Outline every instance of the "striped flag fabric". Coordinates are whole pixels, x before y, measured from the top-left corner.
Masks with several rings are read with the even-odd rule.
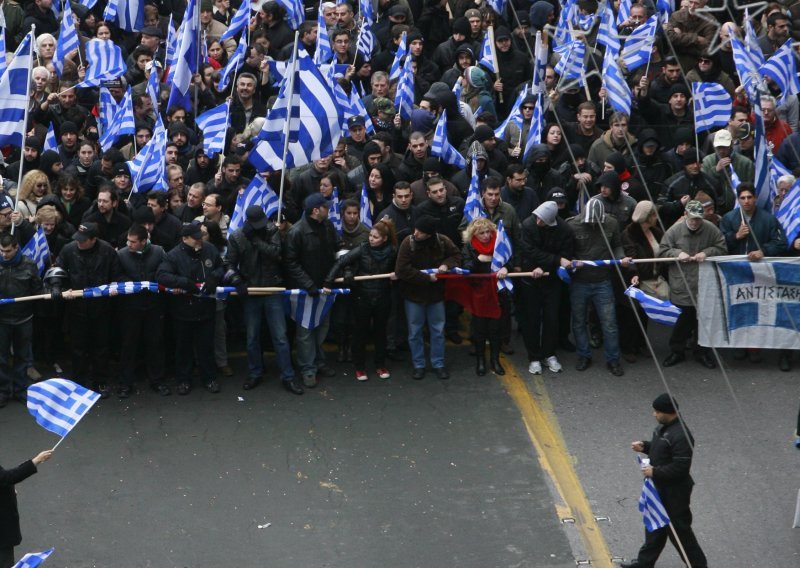
[[[775,215],[783,228],[790,247],[800,233],[800,182],[796,182],[786,193]]]
[[[283,152],[282,136],[277,140],[263,140],[249,153],[249,160],[259,172],[280,170],[284,167],[289,168],[297,167],[331,155],[342,134],[341,128],[342,112],[328,83],[304,49],[298,51],[299,70],[294,85],[294,93],[287,96],[299,104],[299,129],[296,143],[290,141],[285,165],[282,160]],[[265,130],[270,122],[271,111],[264,125]]]
[[[40,275],[45,271],[50,254],[48,243],[43,229],[39,227],[36,232],[22,248],[21,251],[22,255],[26,256],[35,262],[39,270]]]
[[[56,49],[52,61],[54,67],[59,77],[62,76],[65,57],[73,51],[79,48],[80,45],[70,2],[66,0],[64,7]]]
[[[350,293],[349,289],[332,289],[330,294],[321,294],[316,297],[309,296],[305,290],[295,289],[284,292],[284,307],[286,314],[299,325],[305,329],[312,330],[318,327],[330,310],[333,305],[337,295]]]
[[[109,0],[107,5],[103,14],[103,20],[109,22],[116,22],[119,28],[129,32],[141,30],[144,26],[144,0]]]
[[[126,162],[130,172],[133,184],[133,192],[138,193],[145,193],[151,190],[167,191],[165,153],[167,138],[168,137],[159,113],[156,117],[156,123],[152,137],[147,143],[131,161]]]
[[[322,5],[325,0],[320,0],[317,23],[318,27],[316,47],[314,55],[314,63],[319,66],[330,61],[333,57],[333,53],[330,42],[330,38],[327,29],[326,23],[324,18]]]
[[[189,93],[192,76],[196,73],[200,49],[198,38],[198,24],[196,16],[198,7],[197,0],[188,0],[186,9],[181,28],[180,36],[177,41],[176,61],[171,81],[172,87],[168,101],[167,108],[178,106],[188,111],[192,108]]]
[[[365,118],[365,126],[367,134],[371,135],[375,133],[375,129],[372,120],[370,118],[361,98],[355,89],[352,89],[350,95],[350,107],[349,112],[351,116],[360,116]],[[347,112],[345,112],[345,116],[347,116]]]
[[[662,26],[666,25],[673,11],[671,0],[656,0],[656,10],[659,15]]]
[[[0,110],[0,146],[11,145],[22,147],[25,133],[24,118],[29,99],[30,77],[30,72],[32,60],[32,33],[27,33],[23,39],[10,63],[0,79],[0,99],[2,103]]]
[[[781,96],[779,101],[784,101],[786,97],[800,93],[800,79],[798,79],[795,53],[792,47],[792,40],[788,39],[760,68],[760,73],[766,77],[770,78],[777,84],[781,91]]]
[[[403,60],[407,54],[407,32],[403,32],[390,69],[389,76],[390,81],[394,81],[400,78],[403,66]]]
[[[471,179],[464,208],[464,217],[468,223],[476,218],[485,216],[483,213],[481,201],[480,182],[477,166],[477,158],[473,154],[471,162]]]
[[[290,143],[298,141],[300,133],[300,103],[299,98],[290,92],[290,88],[297,94],[297,88],[298,74],[294,74],[294,85],[290,85],[290,73],[286,73],[281,82],[278,95],[272,107],[268,112],[261,130],[257,139],[275,142],[277,147],[282,151],[284,142],[286,122],[289,121],[288,136]]]
[[[349,137],[349,130],[347,126],[347,120],[353,115],[351,97],[345,91],[333,75],[333,68],[330,66],[329,80],[337,103],[342,111],[342,117],[341,128],[344,136]],[[351,89],[351,93],[355,92],[355,89]]]
[[[3,19],[0,23],[0,53],[6,54],[6,28],[4,16],[3,15]],[[7,67],[6,57],[0,57],[0,76],[1,78]]]
[[[365,181],[360,192],[359,215],[360,222],[369,228],[372,228],[373,224],[372,214],[370,208],[370,204],[366,182]]]
[[[414,74],[412,69],[413,57],[406,57],[400,79],[397,86],[394,105],[402,119],[407,120],[411,120],[411,113],[414,108]]]
[[[478,64],[495,74],[498,72],[495,63],[496,59],[495,48],[490,36],[494,35],[487,32],[484,35],[483,41],[478,59]]]
[[[486,0],[486,4],[499,15],[502,16],[506,7],[506,0]]]
[[[630,72],[648,63],[650,59],[653,45],[658,24],[658,18],[654,15],[649,18],[645,23],[635,29],[626,39],[621,54],[628,72]]]
[[[621,49],[621,43],[618,35],[617,26],[614,21],[614,16],[610,0],[604,3],[602,7],[597,10],[601,12],[600,19],[600,25],[598,29],[597,39],[597,43],[605,46],[616,55]]]
[[[584,62],[586,51],[586,44],[582,39],[559,45],[555,50],[561,56],[555,68],[555,73],[564,80],[579,79],[582,86],[583,84],[584,66]]]
[[[534,93],[545,92],[544,81],[545,83],[546,68],[548,64],[548,50],[547,46],[542,44],[542,35],[540,31],[536,33],[535,42],[533,74],[530,92]]]
[[[224,149],[229,119],[229,111],[230,101],[226,100],[223,104],[209,110],[197,117],[196,123],[203,134],[203,145],[204,151],[207,156],[212,157],[218,153],[223,153]]]
[[[631,8],[632,4],[631,0],[620,0],[619,5],[618,12],[616,20],[616,28],[620,27],[630,16]]]
[[[471,273],[470,270],[458,267],[454,267],[449,269],[445,274],[456,275],[468,275]],[[438,268],[430,268],[426,269],[420,269],[420,272],[427,274],[439,274]]]
[[[169,75],[171,75],[177,62],[178,42],[178,38],[180,34],[180,30],[176,30],[173,24],[173,19],[171,14],[167,31],[167,35],[165,47],[165,68],[169,71]]]
[[[245,213],[248,207],[256,205],[263,208],[268,218],[277,213],[278,210],[279,198],[267,183],[264,177],[260,175],[256,175],[247,187],[240,191],[237,197],[235,207],[228,226],[228,236],[243,226],[245,219]]]
[[[560,48],[568,44],[573,40],[570,28],[570,24],[574,18],[574,13],[577,9],[577,0],[564,0],[557,24],[552,36],[554,48]]]
[[[12,568],[35,568],[39,566],[54,552],[54,548],[42,552],[25,554]]]
[[[731,35],[730,42],[733,54],[734,64],[742,86],[744,87],[749,99],[754,101],[759,100],[758,91],[758,84],[761,80],[758,66],[756,66],[742,43],[735,35]]]
[[[609,47],[605,51],[603,63],[603,83],[608,94],[609,102],[616,111],[623,112],[630,116],[632,103],[632,92],[619,66],[617,59],[618,52],[615,52],[613,48]],[[616,29],[612,32],[616,35]]]
[[[435,157],[439,157],[444,163],[452,165],[462,169],[466,167],[466,159],[450,143],[447,136],[447,111],[443,110],[437,123],[431,145],[431,155]]]
[[[765,62],[765,58],[758,39],[758,34],[756,33],[749,15],[749,8],[745,8],[744,23],[745,32],[744,43],[747,54],[753,65],[757,69],[761,67]]]
[[[60,378],[55,378],[39,382],[28,387],[27,394],[27,409],[41,427],[62,437],[66,436],[100,398],[100,394],[85,388],[71,381]]]
[[[278,4],[282,6],[286,11],[287,15],[286,16],[287,22],[293,30],[297,30],[305,19],[303,3],[302,0],[276,0]]]
[[[678,317],[681,313],[681,309],[666,300],[661,300],[647,294],[638,288],[632,286],[625,290],[626,295],[638,302],[649,318],[658,323],[666,325],[674,326],[677,321]]]
[[[371,23],[375,23],[375,17],[374,13],[373,0],[359,0],[359,12],[360,16]]]
[[[372,54],[375,49],[376,40],[374,35],[371,30],[372,23],[368,20],[365,19],[362,24],[357,37],[356,52],[361,55],[367,61],[371,60]]]
[[[639,510],[642,514],[645,527],[648,532],[652,532],[668,525],[670,522],[669,516],[661,501],[659,494],[651,478],[645,478],[641,495],[639,499],[638,506]]]
[[[133,110],[131,86],[129,86],[119,105],[116,106],[116,111],[110,124],[102,133],[100,140],[102,150],[106,151],[117,141],[119,137],[124,135],[135,134],[135,120]]]
[[[54,129],[54,125],[52,121],[48,128],[45,138],[43,147],[43,151],[53,150],[57,152],[58,145],[58,141],[55,134]]]
[[[147,291],[157,293],[159,289],[157,282],[143,281],[129,281],[125,282],[115,282],[108,284],[83,289],[82,298],[88,298],[109,297],[113,294],[120,295],[128,295],[140,293]]]
[[[115,79],[125,74],[127,69],[120,47],[111,40],[91,39],[85,46],[87,70],[83,81],[74,88],[98,87],[103,81]]]
[[[161,100],[160,96],[161,90],[158,74],[158,68],[160,68],[160,64],[156,61],[152,63],[152,67],[146,85],[146,93],[150,96],[155,112],[158,112]]]
[[[340,237],[343,233],[343,224],[341,214],[341,209],[338,191],[338,188],[334,187],[332,196],[330,202],[328,217],[336,230],[337,233]]]
[[[717,127],[725,127],[729,120],[733,105],[732,98],[721,84],[712,82],[692,82],[692,88],[695,122],[695,128],[698,133]]]
[[[98,124],[101,135],[109,128],[113,121],[116,113],[117,104],[107,87],[101,86],[99,90],[99,107]]]
[[[754,182],[756,193],[756,202],[757,206],[772,212],[771,178],[769,165],[771,152],[769,148],[765,133],[765,128],[762,110],[760,104],[754,104],[752,107],[755,119],[754,140],[754,150],[755,178]]]
[[[217,91],[222,92],[227,88],[232,78],[244,63],[248,47],[246,34],[242,34],[238,45],[235,51],[230,57],[227,64],[221,71],[219,83],[217,87]]]
[[[525,151],[523,155],[523,163],[527,160],[534,145],[541,143],[545,123],[544,122],[544,112],[542,106],[543,94],[537,94],[537,101],[534,109],[530,127],[525,145]]]
[[[236,11],[231,20],[227,30],[220,36],[220,42],[223,42],[228,39],[234,37],[241,32],[245,31],[249,23],[251,13],[248,2],[243,2],[240,7]]]
[[[494,132],[496,138],[504,139],[506,129],[512,122],[518,126],[522,131],[523,123],[523,119],[521,109],[521,105],[528,93],[528,85],[526,84],[520,92],[512,106],[507,117]]]
[[[493,254],[491,264],[491,271],[495,273],[511,261],[513,254],[512,245],[503,224],[501,219],[497,225],[497,230]],[[497,286],[498,290],[513,290],[513,284],[511,279],[497,279]]]

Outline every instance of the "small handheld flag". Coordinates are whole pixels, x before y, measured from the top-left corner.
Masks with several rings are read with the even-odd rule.
[[[54,548],[38,553],[29,553],[22,557],[12,568],[35,568],[39,566],[54,552]]]
[[[682,312],[680,308],[665,300],[661,300],[647,294],[638,288],[632,286],[625,290],[625,295],[639,302],[642,308],[650,319],[666,325],[675,325],[679,316]]]
[[[645,478],[641,495],[639,499],[639,503],[638,507],[643,516],[643,520],[645,527],[648,532],[652,532],[666,526],[670,523],[670,518],[660,499],[659,494],[651,478]]]
[[[64,438],[100,398],[100,394],[85,388],[71,381],[59,378],[39,382],[29,387],[27,393],[27,408],[38,424],[44,428]]]

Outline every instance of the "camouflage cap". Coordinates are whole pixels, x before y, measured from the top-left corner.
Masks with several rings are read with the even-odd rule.
[[[702,203],[696,200],[692,200],[687,203],[685,207],[685,211],[687,218],[704,218],[704,211]]]
[[[377,97],[374,101],[375,110],[385,113],[385,114],[394,116],[396,113],[393,103],[387,98],[383,97]]]

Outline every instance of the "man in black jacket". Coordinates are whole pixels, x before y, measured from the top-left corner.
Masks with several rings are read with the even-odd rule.
[[[418,215],[416,206],[412,205],[413,195],[410,186],[408,182],[401,181],[396,183],[394,189],[394,195],[391,204],[375,217],[375,222],[387,217],[392,220],[395,226],[397,241],[402,243],[402,240],[413,232],[413,226]]]
[[[151,242],[160,246],[166,251],[170,250],[180,242],[180,233],[182,226],[180,220],[168,211],[167,196],[165,192],[153,190],[147,194],[147,207],[152,210],[154,218],[154,225],[150,235]]]
[[[33,302],[13,303],[0,306],[0,408],[4,407],[10,398],[25,402],[28,383],[27,370],[32,364]],[[0,237],[0,295],[4,298],[14,298],[39,294],[42,290],[42,283],[36,263],[21,253],[19,245],[15,236],[6,234]],[[12,355],[14,361],[13,368],[11,364]]]
[[[37,472],[37,466],[50,458],[53,450],[46,450],[41,452],[36,456],[13,469],[7,470],[0,467],[0,568],[10,568],[15,564],[13,548],[21,543],[21,534],[19,522],[19,516],[15,486]]]
[[[245,213],[246,220],[241,228],[230,235],[225,264],[228,273],[233,275],[232,281],[238,284],[237,288],[246,294],[247,287],[275,287],[284,285],[281,264],[281,243],[279,230],[274,224],[270,224],[263,209],[259,206],[249,206]],[[261,331],[262,322],[266,319],[284,387],[294,394],[300,395],[304,393],[303,387],[296,378],[291,359],[291,352],[287,334],[286,317],[283,308],[283,298],[278,295],[264,295],[244,298],[244,310],[247,338],[248,377],[243,386],[246,391],[254,388],[262,381],[264,370]]]
[[[666,526],[646,533],[645,541],[638,554],[637,560],[620,564],[624,568],[648,568],[654,566],[668,539],[672,540],[685,563],[695,568],[707,568],[707,560],[691,528],[692,518],[690,500],[694,482],[690,474],[694,445],[694,438],[683,420],[679,417],[677,401],[664,392],[653,401],[654,416],[659,424],[650,442],[634,441],[631,446],[633,451],[649,455],[650,464],[642,467],[643,477],[652,479],[669,518],[672,528]],[[677,545],[670,530],[674,530],[681,546]]]
[[[214,357],[214,326],[216,311],[216,289],[223,276],[222,260],[215,246],[202,240],[202,232],[199,224],[189,223],[184,225],[181,231],[182,242],[167,254],[156,272],[158,283],[174,290],[169,299],[175,336],[175,362],[176,390],[179,395],[188,395],[192,387],[192,367],[197,353],[197,366],[206,388],[212,394],[220,393],[220,387],[216,380],[216,365]]]

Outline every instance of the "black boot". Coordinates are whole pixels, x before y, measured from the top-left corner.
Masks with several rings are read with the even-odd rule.
[[[501,365],[499,359],[501,346],[499,340],[494,341],[490,341],[490,366],[493,373],[500,376],[505,375],[505,370]]]
[[[475,341],[473,344],[475,349],[476,359],[476,374],[479,376],[484,376],[486,373],[486,362],[485,353],[486,341]]]

